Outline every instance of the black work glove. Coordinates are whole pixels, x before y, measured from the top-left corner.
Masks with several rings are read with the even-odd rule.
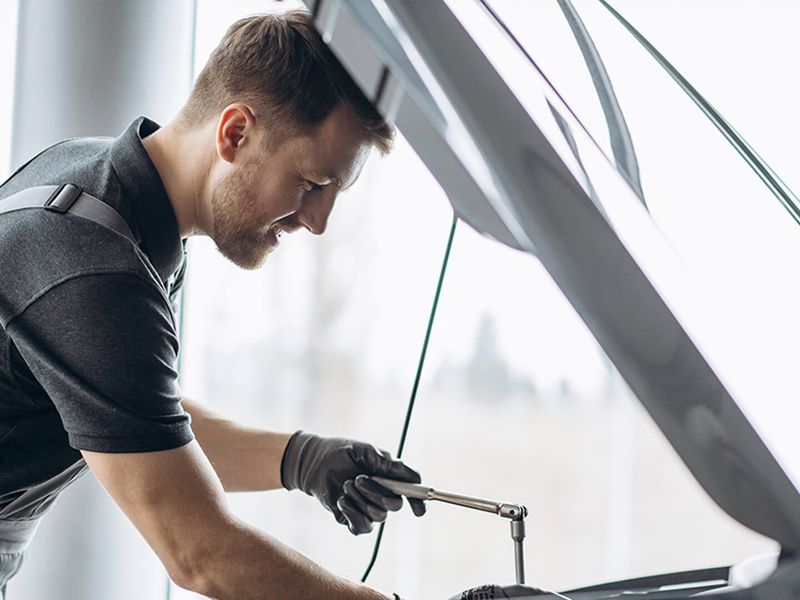
[[[372,531],[374,522],[384,522],[388,511],[398,511],[402,506],[402,498],[372,480],[369,475],[376,475],[391,479],[415,483],[421,483],[420,475],[400,461],[392,459],[389,453],[362,442],[340,438],[324,438],[298,430],[290,439],[285,450],[281,465],[281,478],[284,487],[289,490],[299,489],[317,498],[324,507],[333,513],[334,517],[340,524],[347,525],[351,533],[358,535]],[[422,500],[408,499],[415,516],[424,515],[426,508]]]
[[[451,597],[449,600],[488,600],[510,598],[543,598],[548,597],[553,598],[553,595],[540,589],[517,584],[509,586],[489,585],[485,585],[473,588]]]

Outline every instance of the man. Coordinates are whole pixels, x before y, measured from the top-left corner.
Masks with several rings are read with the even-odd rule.
[[[119,212],[135,237],[135,242],[89,219],[40,209],[15,211],[0,216],[0,549],[0,590],[16,572],[39,519],[62,489],[90,468],[161,559],[172,579],[181,586],[213,598],[244,600],[251,598],[387,599],[386,594],[335,576],[230,513],[224,491],[299,489],[314,497],[354,534],[366,533],[403,501],[371,479],[370,474],[418,482],[417,472],[366,443],[299,432],[292,435],[249,428],[226,421],[179,395],[175,365],[179,346],[171,303],[180,286],[185,265],[182,240],[192,235],[209,235],[224,255],[244,269],[258,268],[283,235],[301,228],[322,235],[338,193],[353,183],[371,147],[388,152],[394,134],[325,46],[306,13],[250,17],[233,24],[208,61],[178,117],[162,128],[142,116],[117,139],[85,138],[64,141],[49,148],[18,169],[0,189],[0,200],[36,186],[73,183]],[[488,598],[529,594],[531,590],[498,587],[465,592],[463,597]],[[425,513],[423,502],[410,502],[416,516]]]

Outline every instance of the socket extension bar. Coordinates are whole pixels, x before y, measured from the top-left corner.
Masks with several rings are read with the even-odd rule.
[[[404,482],[373,476],[373,480],[396,494],[410,498],[431,501],[438,501],[485,512],[489,512],[510,520],[511,534],[514,545],[514,552],[516,579],[518,584],[525,584],[524,555],[523,543],[525,536],[525,519],[529,513],[524,505],[490,500],[439,490],[419,484]]]

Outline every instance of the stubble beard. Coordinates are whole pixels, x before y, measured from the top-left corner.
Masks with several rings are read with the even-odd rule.
[[[212,193],[211,202],[213,222],[212,238],[221,254],[240,268],[253,271],[263,265],[267,256],[277,243],[277,237],[273,229],[256,228],[251,216],[258,214],[256,200],[247,171],[240,171],[231,174],[219,183]]]

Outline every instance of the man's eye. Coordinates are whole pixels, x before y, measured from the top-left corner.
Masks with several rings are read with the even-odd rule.
[[[310,180],[305,180],[307,191],[316,191],[321,190],[323,186],[314,182]]]

